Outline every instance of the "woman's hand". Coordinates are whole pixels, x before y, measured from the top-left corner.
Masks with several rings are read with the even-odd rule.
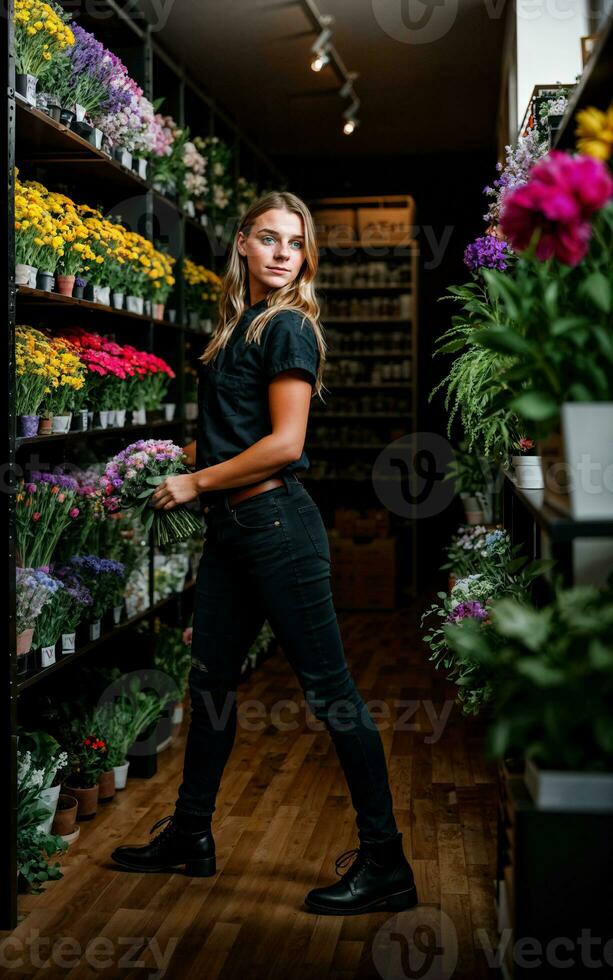
[[[152,494],[150,505],[156,509],[169,510],[179,505],[190,502],[198,497],[200,492],[196,479],[195,474],[168,476]]]

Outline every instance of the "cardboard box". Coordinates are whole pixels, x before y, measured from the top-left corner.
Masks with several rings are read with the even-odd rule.
[[[414,203],[408,208],[385,208],[381,207],[359,208],[357,214],[357,221],[359,240],[368,242],[372,240],[373,244],[378,240],[395,243],[404,242],[408,243],[411,238],[415,215],[415,208]]]

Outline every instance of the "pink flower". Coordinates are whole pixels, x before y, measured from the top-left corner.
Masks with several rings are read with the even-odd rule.
[[[34,512],[32,515],[32,520],[37,522],[38,521],[39,521],[41,517],[41,513],[39,512]]]
[[[70,510],[69,515],[70,517],[74,519],[78,517],[80,512],[78,508],[75,507]]]
[[[586,156],[572,156],[559,150],[552,150],[531,169],[529,182],[505,195],[500,224],[503,232],[515,250],[522,251],[528,248],[535,231],[540,231],[536,247],[536,258],[546,260],[553,257],[570,266],[578,264],[586,255],[591,237],[591,217],[613,197],[613,181],[605,164],[600,160]]]

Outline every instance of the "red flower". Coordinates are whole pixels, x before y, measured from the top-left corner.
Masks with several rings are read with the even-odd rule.
[[[577,265],[586,255],[591,237],[590,218],[613,197],[613,181],[604,162],[588,156],[575,156],[553,149],[533,167],[528,183],[507,194],[504,200],[500,224],[503,232],[516,252],[528,249],[535,230],[540,232],[536,247],[536,256],[540,261],[553,257],[570,266]]]
[[[41,513],[39,512],[34,512],[32,515],[32,520],[35,521],[39,521],[41,517]]]

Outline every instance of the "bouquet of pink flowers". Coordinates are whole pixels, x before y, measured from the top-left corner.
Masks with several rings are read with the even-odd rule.
[[[108,464],[100,481],[106,495],[118,496],[124,509],[132,509],[141,520],[146,530],[153,529],[154,542],[156,546],[163,546],[183,540],[202,530],[201,523],[193,513],[181,505],[169,511],[158,510],[149,506],[152,493],[168,476],[186,474],[188,470],[182,461],[183,450],[169,440],[150,440],[138,440],[116,455]]]

